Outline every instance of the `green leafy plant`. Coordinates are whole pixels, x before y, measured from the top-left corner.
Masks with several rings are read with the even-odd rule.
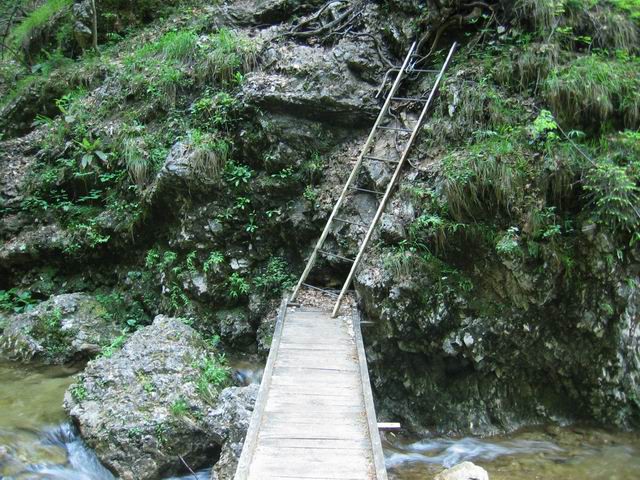
[[[640,190],[625,168],[605,159],[600,162],[587,172],[586,181],[584,187],[593,202],[595,220],[615,232],[637,233],[640,223]]]
[[[248,281],[238,273],[234,272],[227,280],[228,294],[231,299],[236,299],[247,294],[250,289],[250,285]]]
[[[76,142],[76,145],[79,146],[83,153],[81,159],[80,164],[83,169],[85,169],[92,165],[94,160],[97,158],[103,162],[107,162],[108,158],[108,154],[100,149],[102,144],[99,138],[94,141],[90,141],[86,136],[81,142]]]
[[[215,270],[216,267],[220,265],[224,262],[224,256],[221,252],[217,251],[213,251],[205,261],[203,265],[203,269],[205,273]]]
[[[544,139],[552,141],[558,139],[558,125],[550,111],[542,109],[532,125],[532,133],[535,141],[536,140]]]
[[[187,403],[184,399],[180,398],[171,403],[170,409],[171,413],[175,416],[183,416],[189,411],[189,407]]]
[[[121,349],[125,342],[126,342],[127,336],[126,332],[124,332],[115,338],[109,345],[102,347],[101,351],[101,355],[106,358],[112,357],[114,353]]]
[[[22,313],[31,309],[37,302],[32,296],[31,292],[14,288],[7,290],[0,290],[0,310],[8,311],[14,313]]]
[[[233,186],[238,187],[249,182],[253,175],[253,171],[247,166],[233,162],[227,162],[224,169],[224,176],[226,181]]]
[[[87,398],[88,394],[86,387],[82,381],[73,385],[70,390],[71,394],[73,398],[77,403],[81,402]]]
[[[318,192],[316,191],[312,185],[307,185],[303,193],[303,198],[308,201],[312,203],[313,203],[317,200],[318,196]]]
[[[196,380],[196,387],[199,394],[208,401],[212,402],[216,400],[219,394],[230,382],[230,370],[225,356],[221,354],[209,357],[203,359],[196,365],[200,373]]]
[[[519,239],[519,228],[515,226],[511,226],[507,231],[498,241],[495,247],[497,252],[501,255],[512,257],[516,257],[520,255],[521,251]]]
[[[272,297],[278,296],[283,290],[292,288],[295,284],[295,278],[291,272],[290,266],[282,257],[272,257],[267,264],[263,272],[254,278],[254,285],[260,290]]]

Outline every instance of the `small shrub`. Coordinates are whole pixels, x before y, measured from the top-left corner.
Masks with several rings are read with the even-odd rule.
[[[283,290],[290,289],[295,285],[295,278],[291,272],[291,268],[283,258],[278,257],[274,257],[269,260],[266,268],[262,274],[256,276],[254,280],[254,285],[259,289],[273,297],[278,296]]]
[[[196,387],[199,394],[208,401],[212,402],[216,400],[219,394],[230,382],[230,371],[225,355],[218,355],[203,359],[197,366],[200,372],[199,376],[196,380]]]
[[[602,160],[587,173],[584,188],[588,192],[594,207],[595,220],[615,232],[624,232],[636,234],[640,226],[640,190],[635,182],[629,175],[626,169],[608,160]]]
[[[234,272],[227,280],[228,294],[230,298],[235,299],[244,296],[248,293],[250,289],[250,285],[247,280],[238,273]]]
[[[88,394],[86,387],[83,383],[80,382],[73,385],[70,390],[72,396],[75,401],[79,403],[86,399]]]
[[[203,265],[203,269],[205,273],[212,271],[219,265],[221,265],[224,261],[224,256],[221,252],[217,251],[213,251],[205,261]]]
[[[112,357],[114,353],[121,349],[126,341],[127,337],[126,333],[123,333],[117,337],[107,346],[102,347],[101,351],[101,355],[106,358]]]
[[[227,162],[225,166],[224,173],[224,177],[226,182],[236,187],[239,187],[244,184],[247,184],[252,177],[254,173],[248,166],[240,164],[233,162]]]
[[[37,302],[32,296],[31,292],[27,291],[23,291],[15,288],[8,290],[0,290],[0,310],[16,313],[22,313],[31,309]]]
[[[171,404],[170,408],[171,414],[178,417],[183,416],[189,411],[189,407],[187,403],[184,399],[181,398],[176,400]]]
[[[495,247],[498,254],[509,257],[515,257],[520,256],[522,252],[520,247],[519,238],[519,231],[518,227],[510,227],[504,235],[497,242]]]

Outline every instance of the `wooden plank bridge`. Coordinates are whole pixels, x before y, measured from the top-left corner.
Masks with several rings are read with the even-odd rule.
[[[330,309],[305,308],[290,306],[283,302],[276,326],[269,356],[237,471],[234,480],[301,479],[320,479],[387,480],[386,473],[369,380],[357,311],[347,308],[347,313],[332,318]]]
[[[324,229],[291,296],[291,302],[295,301],[303,289],[334,297],[320,305],[302,300],[297,304],[282,301],[270,352],[252,418],[234,480],[303,479],[326,480],[383,480],[387,478],[370,385],[358,314],[354,308],[345,308],[342,303],[386,205],[399,178],[401,170],[433,101],[456,48],[455,42],[440,70],[428,70],[418,67],[423,60],[416,52],[414,42],[401,66],[390,70],[398,72],[374,125],[335,204]],[[323,249],[326,239],[340,222],[355,223],[338,215],[348,196],[356,193],[375,194],[379,206],[369,225],[361,225],[366,231],[355,258],[347,258],[343,254]],[[305,283],[320,255],[352,263],[351,268],[339,294]],[[395,168],[384,192],[373,191],[360,184],[361,167],[368,162],[380,162]],[[437,73],[431,89],[418,97],[396,96],[403,78],[422,73]],[[403,125],[397,113],[397,107],[408,102],[422,106],[420,115],[414,125]],[[394,146],[405,142],[402,148],[390,153],[376,151],[376,138],[394,137]]]

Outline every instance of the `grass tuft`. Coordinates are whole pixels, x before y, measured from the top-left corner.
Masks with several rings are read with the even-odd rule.
[[[554,69],[546,81],[544,87],[546,98],[562,120],[589,130],[600,130],[603,123],[612,122],[621,124],[630,129],[636,129],[640,123],[640,70],[638,62],[634,60],[626,61],[613,60],[594,55],[579,57],[570,64]]]
[[[19,47],[23,48],[27,47],[31,39],[33,32],[47,24],[54,16],[72,4],[72,0],[48,0],[28,14],[25,19],[12,30],[9,36],[10,42]]]

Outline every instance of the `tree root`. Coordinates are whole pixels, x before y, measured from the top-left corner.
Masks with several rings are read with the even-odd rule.
[[[431,46],[428,52],[416,62],[416,66],[422,63],[434,53],[441,38],[445,31],[450,27],[456,24],[462,25],[462,24],[474,21],[481,17],[483,9],[491,11],[491,17],[488,23],[494,23],[496,16],[494,6],[481,1],[473,1],[462,5],[448,16],[438,25],[436,29],[430,29],[419,39],[416,49],[417,52],[421,51],[423,46],[430,41]],[[460,12],[471,10],[467,15]]]

